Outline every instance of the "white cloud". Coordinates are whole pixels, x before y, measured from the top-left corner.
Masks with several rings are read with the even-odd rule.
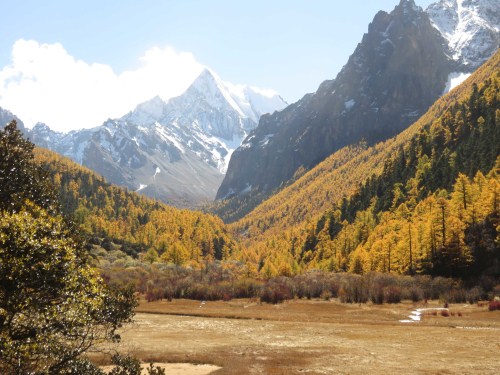
[[[104,64],[92,63],[77,60],[68,53],[61,44],[40,44],[35,41],[28,41],[20,39],[14,45],[12,51],[12,63],[0,70],[0,107],[11,111],[24,121],[28,128],[39,121],[48,124],[52,129],[60,131],[94,127],[99,125],[108,118],[120,117],[140,103],[158,95],[165,99],[181,94],[204,68],[196,61],[191,53],[178,52],[170,47],[161,48],[155,47],[147,51],[140,59],[140,65],[138,69],[116,74],[110,66]]]

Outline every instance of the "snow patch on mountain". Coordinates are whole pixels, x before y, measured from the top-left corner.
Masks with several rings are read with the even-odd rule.
[[[470,69],[475,69],[491,56],[494,51],[499,47],[500,41],[500,2],[497,0],[441,0],[430,5],[426,10],[434,27],[439,30],[448,43],[450,49],[451,57],[456,61],[464,65]]]
[[[346,101],[344,104],[346,110],[348,111],[352,109],[355,104],[355,100],[353,99],[349,99],[351,100]]]
[[[163,141],[171,144],[177,148],[178,150],[184,154],[186,151],[184,145],[183,145],[181,137],[172,132],[169,132],[167,128],[166,128],[161,124],[157,122],[155,124],[155,131],[160,137]]]
[[[161,169],[158,167],[156,167],[155,172],[154,176],[153,174],[153,179],[155,179],[158,174],[161,173]]]
[[[471,74],[472,73],[455,72],[453,72],[449,74],[448,79],[443,95],[447,93],[453,89],[458,86],[468,78]]]
[[[234,85],[228,82],[224,82],[225,85],[234,101],[238,104],[239,108],[242,110],[246,117],[257,123],[259,120],[260,116],[266,113],[273,113],[274,111],[283,109],[288,104],[275,91],[266,89],[260,89],[252,86],[240,85]]]

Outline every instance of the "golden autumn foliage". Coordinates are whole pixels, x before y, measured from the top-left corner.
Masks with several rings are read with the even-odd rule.
[[[318,267],[329,270],[365,271],[367,254],[372,248],[358,247],[367,241],[374,228],[380,224],[382,214],[398,211],[405,217],[413,216],[417,203],[441,189],[441,194],[447,196],[460,172],[472,179],[478,171],[488,175],[499,153],[500,141],[499,75],[500,51],[463,84],[436,102],[422,118],[395,138],[369,148],[361,145],[340,150],[293,183],[258,206],[252,212],[228,227],[241,241],[243,248],[240,260],[253,262],[261,274],[267,275],[301,271]],[[374,241],[373,246],[387,251],[389,244]],[[402,264],[393,271],[408,272],[408,264]],[[403,251],[403,245],[399,243],[395,253]],[[459,228],[461,224],[453,222],[451,226]]]
[[[35,154],[36,161],[50,171],[55,185],[59,188],[61,202],[66,214],[71,216],[89,236],[105,238],[122,245],[122,250],[133,256],[152,250],[156,252],[161,260],[181,265],[189,261],[200,262],[207,259],[227,259],[238,247],[227,231],[223,223],[218,217],[196,211],[178,209],[106,183],[104,179],[93,172],[65,158],[45,149],[36,149]]]

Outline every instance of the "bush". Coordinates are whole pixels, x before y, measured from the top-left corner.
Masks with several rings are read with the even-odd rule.
[[[268,285],[264,286],[262,290],[260,298],[261,302],[276,304],[281,303],[286,300],[291,299],[292,297],[290,290],[287,285],[275,283],[268,283]]]
[[[352,301],[348,300],[348,296],[346,291],[344,287],[340,287],[339,291],[338,292],[338,297],[341,303],[352,303],[350,302]]]
[[[370,293],[370,300],[375,304],[383,304],[384,302],[384,288],[379,285],[376,285],[372,287]]]
[[[385,288],[384,287],[384,292],[385,302],[390,303],[400,303],[401,301],[401,290],[399,287],[395,286],[389,286]]]
[[[489,311],[491,311],[500,310],[500,301],[494,300],[495,301],[490,301],[489,306]]]
[[[467,294],[465,290],[461,288],[459,289],[453,289],[446,291],[445,292],[441,294],[440,299],[448,303],[463,303],[467,302]]]
[[[469,289],[466,293],[466,297],[469,304],[474,304],[481,300],[484,293],[484,291],[479,287],[475,287],[471,289]]]
[[[153,363],[150,363],[150,365],[147,369],[147,374],[150,375],[166,375],[166,371],[160,367],[159,366],[155,367],[154,368]]]
[[[330,300],[331,297],[332,299],[332,295],[330,291],[328,290],[326,290],[322,292],[320,298],[326,301]]]
[[[411,286],[408,288],[403,290],[402,293],[402,299],[408,299],[415,303],[420,301],[424,299],[424,293],[422,289],[418,286],[413,285],[415,286]]]
[[[136,359],[129,356],[125,357],[118,355],[114,355],[112,358],[112,362],[115,366],[109,374],[110,375],[135,375],[140,374],[141,371],[140,362]]]

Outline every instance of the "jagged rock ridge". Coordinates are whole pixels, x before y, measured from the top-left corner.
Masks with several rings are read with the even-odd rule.
[[[262,117],[257,127],[234,153],[225,178],[217,194],[218,199],[241,195],[250,192],[268,194],[290,179],[299,168],[309,169],[343,146],[364,140],[371,144],[395,135],[416,120],[444,91],[449,73],[455,69],[454,62],[449,59],[448,43],[437,29],[433,27],[426,13],[411,0],[402,0],[390,14],[382,11],[376,15],[363,39],[335,79],[323,82],[315,93],[310,94],[279,112]]]

